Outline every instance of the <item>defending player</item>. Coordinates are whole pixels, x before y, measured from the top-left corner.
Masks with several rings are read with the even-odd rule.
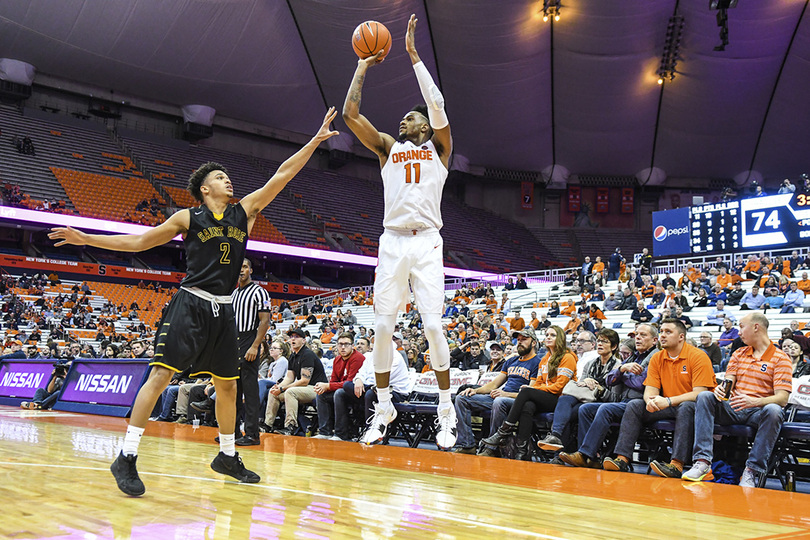
[[[234,192],[225,168],[215,163],[206,163],[191,175],[188,190],[203,205],[178,211],[162,224],[139,235],[106,235],[88,234],[69,227],[53,229],[48,238],[58,240],[56,246],[67,244],[92,246],[116,251],[139,252],[164,244],[179,234],[183,234],[187,263],[187,274],[167,308],[155,340],[155,353],[150,375],[136,397],[121,453],[110,467],[121,491],[132,496],[142,495],[146,490],[136,471],[137,449],[149,416],[158,398],[174,374],[193,366],[192,375],[207,374],[213,376],[217,394],[216,413],[220,431],[220,452],[210,465],[214,471],[232,476],[242,482],[257,483],[261,477],[245,468],[234,448],[234,435],[237,381],[239,377],[237,335],[230,295],[235,288],[245,253],[247,239],[258,214],[301,169],[321,142],[337,134],[328,128],[336,114],[335,108],[330,108],[318,133],[300,150],[284,162],[263,187],[246,196],[238,204],[229,204]]]
[[[397,312],[407,299],[409,278],[422,319],[431,352],[431,365],[435,369],[440,391],[436,440],[439,447],[445,449],[453,447],[456,439],[456,415],[450,399],[449,348],[443,335],[440,320],[444,301],[443,241],[439,233],[442,223],[440,208],[442,192],[447,175],[452,146],[451,134],[442,96],[416,51],[414,37],[417,19],[413,14],[409,20],[405,43],[427,108],[419,106],[408,112],[400,122],[398,140],[377,130],[359,111],[361,92],[367,68],[381,61],[381,53],[359,61],[344,104],[343,117],[347,125],[364,145],[378,155],[384,188],[384,232],[380,238],[374,292],[376,346],[373,355],[379,401],[367,429],[361,438],[363,444],[376,444],[384,438],[388,426],[397,416],[391,401],[389,378],[392,361],[392,349],[384,345],[392,340]]]

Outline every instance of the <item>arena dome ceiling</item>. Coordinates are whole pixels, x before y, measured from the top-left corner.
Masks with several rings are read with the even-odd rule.
[[[722,51],[714,51],[720,40],[715,11],[709,9],[709,0],[563,0],[560,22],[542,22],[543,1],[513,0],[189,0],[181,1],[31,0],[0,3],[0,56],[29,62],[42,73],[179,106],[192,103],[213,106],[219,115],[306,134],[314,132],[327,105],[341,106],[356,63],[349,40],[355,26],[366,19],[384,22],[395,37],[390,56],[367,75],[361,110],[379,129],[394,133],[401,115],[421,99],[403,43],[407,20],[412,11],[419,18],[417,49],[444,92],[457,151],[475,165],[538,172],[555,163],[579,174],[632,175],[654,166],[670,177],[732,178],[752,168],[767,177],[794,176],[809,170],[810,128],[810,18],[806,0],[742,0],[728,12],[729,45]],[[685,19],[676,78],[659,87],[655,73],[663,53],[668,19],[676,12]]]

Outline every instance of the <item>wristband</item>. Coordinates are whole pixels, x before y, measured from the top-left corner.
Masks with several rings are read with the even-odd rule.
[[[672,403],[670,398],[669,397],[665,398],[667,399],[668,405],[670,407],[672,407]]]

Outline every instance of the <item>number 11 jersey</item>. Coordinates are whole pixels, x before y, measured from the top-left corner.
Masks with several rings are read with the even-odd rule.
[[[423,144],[418,146],[410,141],[397,141],[392,146],[386,162],[381,171],[384,189],[385,206],[383,224],[385,229],[401,231],[434,229],[438,230],[442,228],[441,207],[442,192],[448,172],[441,160],[432,141],[428,140]]]

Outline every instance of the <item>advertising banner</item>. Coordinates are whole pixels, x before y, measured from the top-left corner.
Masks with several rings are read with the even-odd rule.
[[[69,402],[130,408],[149,368],[147,361],[105,361],[75,360],[59,397],[59,403]]]
[[[0,398],[15,398],[16,401],[4,400],[0,402],[15,404],[20,401],[33,398],[37,388],[45,388],[49,381],[53,368],[53,360],[44,361],[38,360],[15,359],[2,361],[0,365]]]
[[[661,256],[687,254],[691,252],[689,223],[690,219],[689,207],[672,210],[653,212],[652,216],[653,226],[653,255],[657,257]]]

